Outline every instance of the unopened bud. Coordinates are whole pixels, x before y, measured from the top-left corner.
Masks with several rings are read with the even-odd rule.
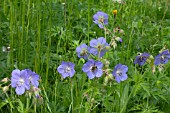
[[[119,32],[122,34],[124,34],[124,30],[120,29]]]
[[[122,39],[120,37],[116,37],[115,40],[121,42],[122,42]]]
[[[154,74],[156,70],[155,71],[155,66],[153,66],[152,69],[152,73]]]
[[[110,43],[111,47],[112,45],[114,49],[118,46],[117,45],[114,39],[112,39]]]
[[[162,72],[164,70],[164,66],[160,64],[158,67],[159,72]]]
[[[154,58],[151,54],[148,59],[145,61],[148,62],[152,67],[154,60]]]
[[[0,81],[6,83],[10,80],[8,78],[4,78]]]
[[[106,86],[108,84],[109,78],[107,75],[104,80],[104,86]]]
[[[2,89],[5,94],[9,89],[9,86],[4,86]]]
[[[105,49],[108,50],[110,49],[110,46],[106,46]]]
[[[114,78],[112,74],[110,74],[108,75],[109,79],[114,80]]]

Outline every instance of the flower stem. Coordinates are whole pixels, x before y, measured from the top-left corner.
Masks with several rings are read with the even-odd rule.
[[[36,102],[34,105],[34,113],[36,113]]]
[[[29,107],[30,100],[27,96],[26,103],[26,111],[28,111]]]
[[[107,30],[105,26],[104,25],[105,36],[105,40],[106,38],[106,30]]]
[[[98,58],[100,61],[100,56],[101,50],[99,50],[98,54]]]

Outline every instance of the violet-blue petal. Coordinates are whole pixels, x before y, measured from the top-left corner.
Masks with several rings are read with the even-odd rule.
[[[91,66],[87,64],[84,64],[82,70],[82,71],[86,73],[86,72],[90,71]]]
[[[102,37],[100,37],[97,39],[98,43],[105,45],[106,43],[106,39]]]
[[[93,79],[95,76],[90,70],[89,72],[88,70],[87,75],[89,79]]]
[[[115,76],[115,80],[119,83],[121,82],[120,76]]]
[[[75,75],[75,70],[73,69],[71,69],[70,76],[71,77],[73,77],[74,73]]]
[[[97,69],[95,77],[96,76],[97,77],[101,77],[103,73],[104,72],[100,69]]]
[[[20,87],[16,87],[16,89],[15,90],[18,95],[22,95],[25,91],[25,88],[21,86]]]
[[[90,46],[93,47],[99,46],[98,45],[98,41],[96,39],[92,39],[90,42]]]
[[[103,67],[103,63],[98,61],[94,64],[98,67],[97,68],[101,69]]]

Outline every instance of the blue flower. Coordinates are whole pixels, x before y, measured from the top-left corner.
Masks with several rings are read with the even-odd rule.
[[[57,70],[62,76],[64,78],[69,77],[67,76],[73,77],[73,76],[75,73],[74,67],[75,65],[71,62],[65,62],[63,61],[59,67],[58,66]]]
[[[90,42],[91,49],[90,47],[89,52],[94,55],[98,55],[100,57],[104,56],[104,55],[108,50],[110,47],[108,43],[107,43],[105,38],[101,37],[97,38],[99,39],[92,39]]]
[[[38,79],[39,81],[39,75],[34,72],[33,72],[29,69],[25,69],[25,72],[26,70],[29,77],[29,80],[30,84],[38,88],[39,84]]]
[[[166,64],[168,61],[170,57],[170,55],[169,50],[164,50],[164,51],[156,56],[154,60],[154,64],[157,65],[162,64]]]
[[[82,44],[76,48],[76,52],[77,52],[79,58],[89,59],[88,58],[89,55],[88,52],[89,47],[85,44]]]
[[[82,69],[83,71],[83,72],[87,73],[87,75],[89,79],[93,79],[95,77],[101,77],[103,73],[102,69],[103,65],[103,63],[98,61],[93,61],[95,60],[91,59],[89,60],[84,64]]]
[[[103,26],[108,24],[108,15],[106,13],[99,11],[97,13],[93,15],[93,17],[94,21],[93,21],[96,25],[97,23],[100,28],[104,28],[105,27]]]
[[[18,95],[22,95],[25,91],[25,89],[28,90],[30,89],[29,79],[29,75],[28,75],[26,70],[21,70],[21,71],[18,69],[16,69],[12,71],[11,84],[12,87],[17,89],[15,90]]]
[[[126,80],[128,77],[126,73],[128,71],[128,67],[125,65],[119,64],[117,65],[116,65],[114,70],[113,70],[112,74],[115,78],[115,80],[119,83],[122,81]]]
[[[150,55],[149,54],[144,52],[144,53],[137,56],[136,57],[135,61],[133,62],[136,64],[138,64],[142,66],[143,64],[144,66],[144,64]]]

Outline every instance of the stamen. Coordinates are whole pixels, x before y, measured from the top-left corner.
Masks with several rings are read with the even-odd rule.
[[[67,73],[71,71],[70,67],[66,67],[65,72]]]
[[[120,77],[122,74],[121,70],[117,70],[116,74],[117,73]]]

